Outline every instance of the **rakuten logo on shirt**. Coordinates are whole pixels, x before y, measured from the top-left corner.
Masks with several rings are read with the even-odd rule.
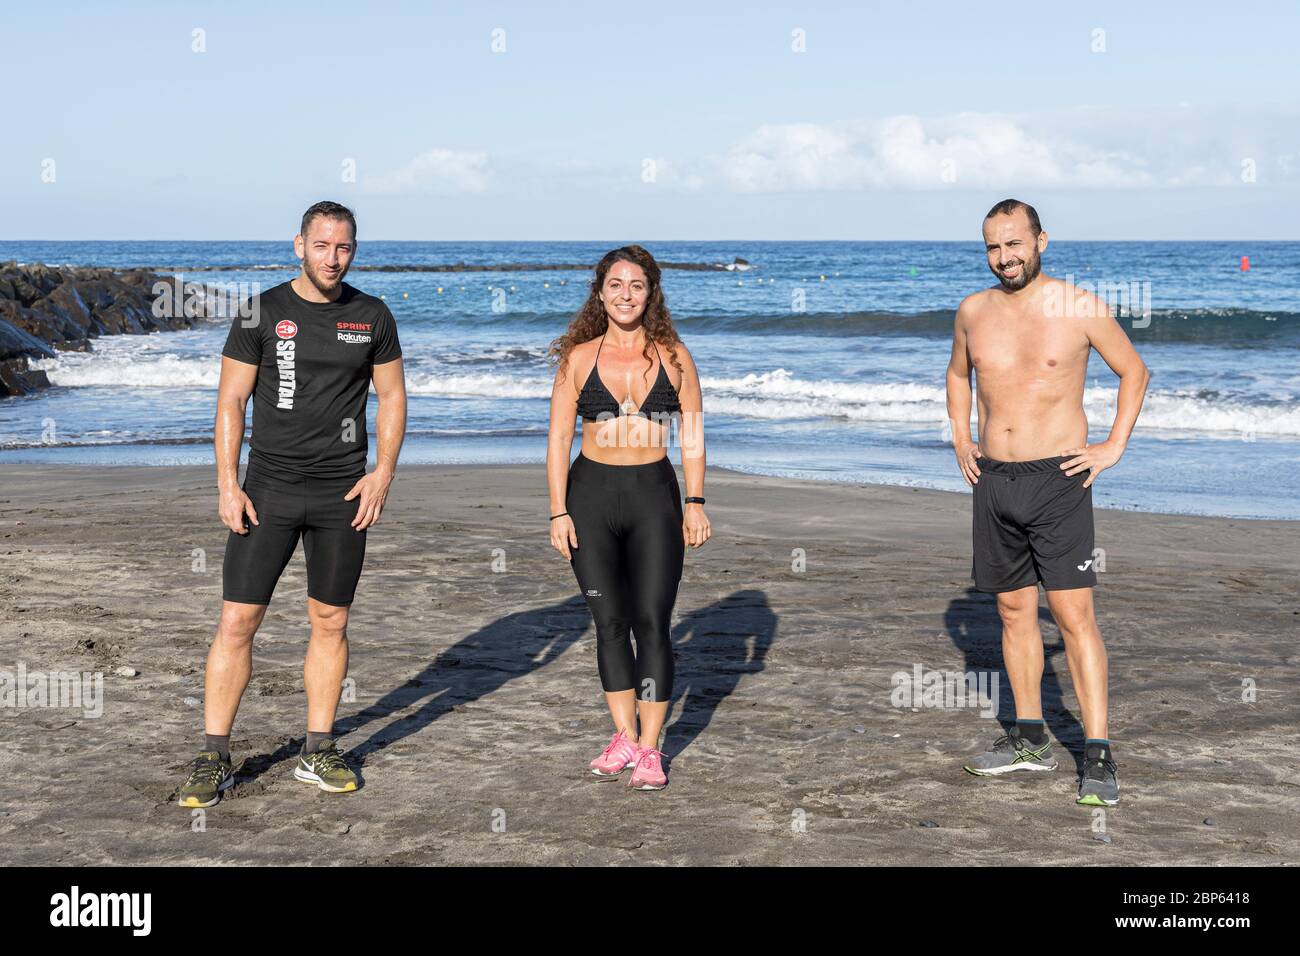
[[[296,347],[293,338],[297,332],[297,325],[289,320],[281,320],[275,327],[276,334],[280,340],[276,344],[279,381],[277,408],[292,410],[296,383],[295,363]]]
[[[371,343],[372,323],[347,322],[337,322],[337,340],[351,344],[364,344]]]

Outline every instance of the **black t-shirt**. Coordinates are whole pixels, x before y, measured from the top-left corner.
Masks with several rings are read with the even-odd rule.
[[[317,303],[302,299],[287,282],[259,293],[254,325],[244,326],[253,319],[234,318],[222,355],[259,367],[254,391],[250,465],[273,474],[325,478],[359,477],[365,472],[367,457],[366,411],[372,367],[401,357],[395,320],[384,302],[345,283],[341,296],[335,302]]]

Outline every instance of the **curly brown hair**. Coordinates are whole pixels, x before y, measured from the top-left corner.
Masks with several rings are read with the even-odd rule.
[[[646,338],[643,354],[647,360],[647,373],[653,365],[651,341],[667,349],[670,362],[681,372],[683,368],[677,359],[676,346],[681,340],[676,331],[662,291],[661,270],[652,255],[640,245],[629,245],[609,251],[597,264],[590,286],[589,296],[577,313],[564,334],[551,343],[548,359],[557,363],[561,372],[566,368],[570,354],[575,346],[599,337],[607,331],[609,319],[599,295],[608,272],[616,262],[625,261],[641,267],[646,276],[650,291],[641,318]]]

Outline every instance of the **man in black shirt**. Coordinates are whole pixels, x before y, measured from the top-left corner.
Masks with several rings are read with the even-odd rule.
[[[250,317],[234,319],[223,353],[215,436],[221,519],[230,529],[223,570],[223,611],[209,654],[205,679],[205,746],[191,766],[178,802],[184,807],[210,807],[233,782],[229,746],[231,727],[251,674],[251,646],[277,581],[301,538],[307,563],[308,613],[312,628],[303,671],[308,707],[306,740],[294,776],[329,792],[353,792],[358,782],[335,747],[332,727],[348,660],[346,622],[364,559],[366,530],[379,519],[394,472],[405,427],[406,403],[400,345],[394,320],[385,303],[343,282],[356,250],[356,225],[350,209],[325,201],[308,209],[293,243],[303,268],[296,278],[259,294]],[[372,379],[377,395],[377,468],[367,475],[366,405]],[[244,485],[237,478],[248,397],[253,397],[253,433]]]

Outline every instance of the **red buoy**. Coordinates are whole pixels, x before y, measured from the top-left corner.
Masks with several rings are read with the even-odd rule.
[[[1250,262],[1248,256],[1242,256],[1240,262],[1240,270],[1244,272],[1250,270]]]

